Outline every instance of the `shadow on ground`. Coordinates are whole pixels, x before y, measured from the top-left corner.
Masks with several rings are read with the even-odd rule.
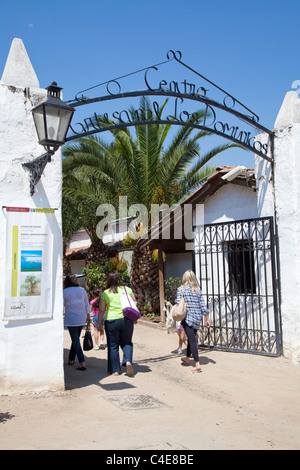
[[[64,368],[65,390],[72,390],[87,387],[91,385],[96,385],[106,390],[119,390],[133,387],[132,385],[125,382],[117,382],[113,384],[100,383],[110,376],[107,371],[107,361],[106,356],[102,358],[92,357],[86,357],[87,370],[83,371],[76,370],[77,365],[68,365],[68,358],[69,350],[64,348]],[[150,362],[148,361],[142,361],[140,362],[134,363],[135,374],[138,374],[151,372],[151,368],[142,362]],[[124,367],[124,372],[126,371]]]

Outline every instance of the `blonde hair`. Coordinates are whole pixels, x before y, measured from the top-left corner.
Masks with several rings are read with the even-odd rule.
[[[197,280],[194,272],[190,270],[189,270],[185,272],[182,279],[183,285],[185,287],[191,286],[192,290],[197,291],[195,292],[199,293],[199,290]]]

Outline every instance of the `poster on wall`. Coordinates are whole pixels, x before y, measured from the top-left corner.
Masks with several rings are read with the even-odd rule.
[[[12,207],[6,207],[6,271],[4,320],[26,320],[52,318],[52,286],[53,252],[53,234],[51,228],[51,219],[54,215],[55,209]]]

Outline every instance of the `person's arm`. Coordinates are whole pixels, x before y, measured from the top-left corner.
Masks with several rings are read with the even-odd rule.
[[[182,297],[182,288],[180,287],[178,288],[177,289],[177,294],[175,302],[176,305],[178,305]]]
[[[102,321],[104,314],[105,316],[106,308],[106,302],[102,299],[100,299],[99,310],[98,316],[98,320],[97,329],[100,331]]]
[[[86,314],[87,316],[86,315],[86,320],[87,324],[90,324],[90,317],[91,307],[88,300],[87,294],[84,290],[84,301]]]
[[[210,326],[209,313],[209,311],[204,300],[204,298],[202,293],[200,290],[200,307],[203,315],[205,315],[206,319],[206,324],[207,328],[210,328],[211,324]]]

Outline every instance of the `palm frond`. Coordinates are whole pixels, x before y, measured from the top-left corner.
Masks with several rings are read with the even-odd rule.
[[[208,175],[214,171],[214,167],[207,165],[218,153],[240,146],[236,144],[227,144],[216,147],[201,155],[200,140],[211,135],[209,131],[197,130],[191,126],[182,126],[171,138],[172,120],[167,124],[156,123],[168,101],[167,99],[155,113],[148,98],[142,97],[139,106],[142,118],[132,106],[128,112],[135,122],[140,120],[131,133],[129,127],[111,129],[112,142],[108,143],[95,135],[80,139],[76,142],[63,148],[63,207],[65,220],[64,231],[69,234],[79,223],[93,233],[97,221],[96,212],[97,205],[108,201],[117,207],[119,195],[127,196],[128,204],[142,203],[149,209],[153,201],[172,203],[178,202],[180,198],[197,189]],[[203,109],[191,115],[189,123],[202,122],[206,114]],[[90,119],[97,119],[97,125],[107,125],[107,119],[101,115]],[[147,114],[154,121],[147,125],[143,124],[144,118]]]

